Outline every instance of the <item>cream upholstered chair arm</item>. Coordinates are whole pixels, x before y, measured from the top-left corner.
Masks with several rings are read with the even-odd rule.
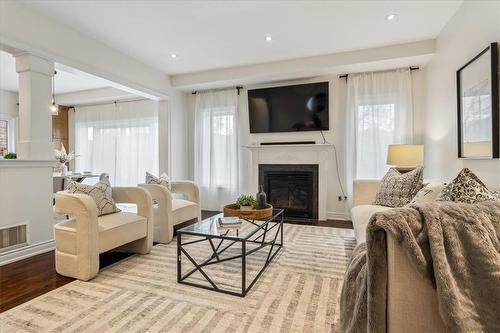
[[[380,180],[372,179],[357,179],[359,180],[354,180],[353,185],[353,202],[354,206],[365,205],[369,205],[374,203],[381,181]]]
[[[112,187],[112,197],[116,203],[127,203],[136,204],[137,208],[137,215],[147,218],[147,233],[145,239],[136,241],[126,246],[122,246],[121,249],[143,254],[149,253],[153,245],[154,222],[154,218],[152,202],[152,198],[148,191],[139,187]]]
[[[97,211],[97,207],[94,200],[89,195],[68,193],[60,191],[56,193],[55,200],[55,208],[57,213],[75,217],[77,234],[79,236],[83,235],[96,236],[98,232]]]
[[[171,191],[175,193],[180,193],[185,194],[188,198],[189,201],[199,204],[199,189],[197,185],[192,181],[183,180],[181,181],[172,181],[171,184]]]
[[[165,186],[157,184],[139,184],[139,187],[141,187],[147,190],[151,196],[153,200],[155,200],[158,202],[171,202],[172,198],[171,192]]]
[[[157,220],[155,223],[160,230],[159,234],[160,238],[156,241],[163,243],[169,243],[173,236],[173,217],[172,196],[170,191],[165,186],[157,184],[139,184],[139,186],[147,190],[150,194],[152,198],[156,201],[158,206],[156,218]]]
[[[76,227],[75,234],[76,242],[75,265],[70,265],[76,269],[70,276],[83,280],[89,280],[97,274],[99,267],[98,236],[98,226],[97,207],[94,201],[90,196],[82,194],[74,194],[58,192],[55,197],[55,202],[56,212],[75,217]],[[62,265],[56,262],[56,268],[59,272],[63,272],[69,267],[59,267]]]
[[[141,216],[145,217],[149,219],[152,217],[152,199],[150,194],[145,190],[139,187],[112,187],[112,194],[113,200],[117,203],[129,203],[137,205],[137,214]]]

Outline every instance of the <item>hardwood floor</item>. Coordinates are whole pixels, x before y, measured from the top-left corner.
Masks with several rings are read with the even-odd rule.
[[[0,313],[7,310],[75,280],[57,274],[55,270],[55,258],[54,251],[51,251],[9,264],[0,267]],[[311,220],[307,221],[284,221],[287,223],[312,225],[319,226],[343,228],[352,228],[352,223],[349,221],[337,221],[332,220],[324,221]],[[129,253],[111,252],[100,254],[100,269],[133,255]],[[202,211],[202,218],[204,219],[219,213],[214,211]]]
[[[2,266],[0,266],[0,313],[32,299],[36,297],[66,284],[74,280],[74,279],[57,274],[55,270],[55,256],[54,251],[50,251],[26,259]],[[100,254],[100,269],[133,255],[129,253],[110,252]]]

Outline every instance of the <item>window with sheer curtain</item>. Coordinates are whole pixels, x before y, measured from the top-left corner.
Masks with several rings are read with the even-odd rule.
[[[346,148],[347,156],[346,160],[347,180],[352,192],[352,179],[379,179],[384,176],[389,167],[386,163],[388,145],[395,144],[413,143],[413,118],[412,85],[410,69],[398,69],[389,71],[351,74],[347,78],[347,129]]]
[[[195,142],[195,180],[200,188],[202,207],[206,209],[220,210],[223,205],[234,201],[239,192],[239,147],[237,113],[237,94],[235,90],[226,90],[228,91],[206,92],[198,93],[196,97]]]
[[[0,120],[0,157],[6,149],[7,151],[8,149],[9,140],[8,137],[9,133],[8,132],[8,121],[6,120]]]
[[[75,161],[76,171],[91,171],[95,173],[109,173],[111,184],[118,186],[134,186],[144,181],[146,171],[158,175],[159,163],[158,132],[158,108],[156,102],[147,100],[142,101],[120,102],[113,104],[107,104],[84,107],[77,107],[75,111],[75,153],[77,157]]]

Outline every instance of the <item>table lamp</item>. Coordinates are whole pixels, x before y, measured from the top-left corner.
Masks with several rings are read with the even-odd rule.
[[[423,165],[424,153],[424,145],[402,144],[392,144],[388,146],[387,160],[387,164],[395,167],[398,171],[402,172],[406,172],[410,171],[414,169],[418,166]]]

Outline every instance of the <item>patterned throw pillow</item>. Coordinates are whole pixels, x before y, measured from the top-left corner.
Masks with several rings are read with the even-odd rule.
[[[156,184],[164,186],[171,190],[171,188],[170,179],[166,173],[162,173],[159,178],[153,175],[148,172],[146,172],[146,175],[145,180],[146,184]]]
[[[471,171],[467,168],[463,168],[454,180],[447,185],[437,199],[437,201],[451,201],[471,204],[483,201],[500,199],[500,195],[496,192],[490,191],[478,177]]]
[[[423,185],[423,167],[420,166],[415,169],[406,173],[400,173],[396,168],[391,168],[383,178],[375,199],[374,205],[378,205],[390,207],[401,207],[411,202],[411,201]]]
[[[442,182],[430,182],[426,184],[425,183],[423,188],[417,193],[413,199],[412,198],[411,204],[418,203],[431,202],[436,201],[436,200],[446,185],[446,183]]]
[[[91,196],[95,202],[98,210],[98,216],[110,214],[120,212],[121,210],[117,208],[113,199],[112,198],[112,189],[108,179],[103,179],[95,185],[89,185],[78,183],[73,180],[69,181],[68,188],[69,193],[85,194]]]

